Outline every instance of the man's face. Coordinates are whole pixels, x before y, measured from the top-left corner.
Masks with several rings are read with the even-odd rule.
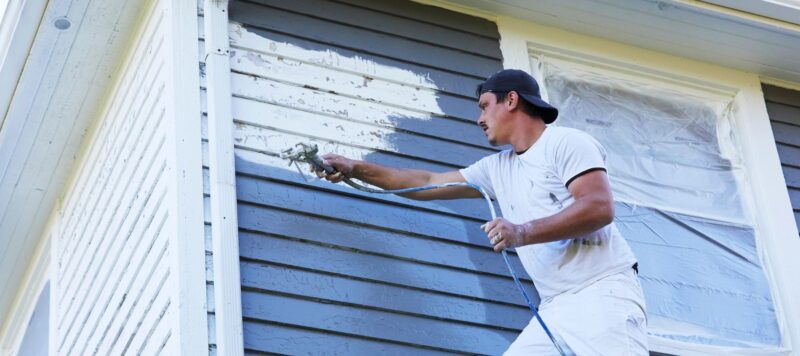
[[[482,93],[479,99],[478,103],[480,110],[480,114],[477,123],[484,131],[490,144],[494,146],[507,144],[506,132],[507,130],[504,119],[508,112],[503,102],[497,102],[495,94],[490,92]]]

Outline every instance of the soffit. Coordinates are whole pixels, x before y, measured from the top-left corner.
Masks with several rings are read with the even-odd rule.
[[[758,13],[752,13],[739,9],[720,6],[712,3],[726,4],[727,0],[715,0],[708,2],[689,0],[661,1],[647,0],[573,0],[569,1],[545,0],[535,2],[523,0],[454,0],[448,2],[503,16],[508,16],[657,51],[720,65],[782,80],[800,83],[800,9],[781,2],[751,1],[768,5],[749,9]],[[783,10],[779,20],[763,16],[760,13],[775,13],[780,5]]]
[[[50,0],[44,13],[0,130],[0,315],[7,315],[26,275],[33,252],[39,243],[54,206],[71,174],[82,143],[105,100],[114,76],[122,63],[126,46],[134,29],[143,1],[103,0]],[[69,27],[61,30],[55,26],[65,27],[64,17],[69,20]]]

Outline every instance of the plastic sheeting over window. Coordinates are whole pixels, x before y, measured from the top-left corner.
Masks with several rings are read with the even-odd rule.
[[[556,125],[580,128],[597,138],[607,149],[609,174],[617,203],[616,222],[640,260],[642,282],[649,314],[649,330],[652,335],[676,341],[740,348],[781,346],[780,333],[769,288],[760,263],[755,241],[755,232],[747,207],[746,175],[741,166],[732,124],[735,111],[732,98],[715,95],[704,96],[700,91],[671,89],[671,85],[654,85],[622,75],[613,77],[605,76],[587,66],[549,59],[538,61],[539,69],[549,101],[561,110]]]

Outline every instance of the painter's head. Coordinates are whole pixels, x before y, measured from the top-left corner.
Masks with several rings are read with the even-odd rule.
[[[495,73],[477,87],[476,93],[479,97],[478,105],[482,111],[477,123],[484,131],[491,144],[496,145],[506,144],[506,139],[515,128],[501,124],[511,111],[520,111],[535,119],[540,119],[546,124],[552,123],[558,115],[558,110],[541,99],[539,87],[535,79],[524,71],[513,69],[506,69]]]
[[[543,100],[541,98],[539,86],[536,80],[529,74],[521,70],[515,69],[506,69],[497,72],[478,85],[476,93],[479,97],[485,93],[493,93],[497,102],[503,102],[507,97],[509,92],[515,91],[523,100],[522,107],[530,116],[536,116],[541,117],[546,124],[552,123],[558,117],[558,110]]]

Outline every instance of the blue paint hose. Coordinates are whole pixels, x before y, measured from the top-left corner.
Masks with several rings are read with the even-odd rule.
[[[472,188],[480,192],[487,203],[493,220],[497,218],[496,212],[489,196],[483,188],[477,185],[466,182],[456,182],[390,190],[377,189],[371,188],[355,182],[346,177],[343,180],[346,184],[358,190],[370,193],[381,194],[403,194],[433,189],[461,186]],[[516,285],[520,291],[530,309],[546,334],[560,355],[565,356],[574,354],[568,346],[564,345],[566,352],[562,347],[539,314],[537,308],[533,304],[529,296],[512,267],[506,250],[501,251],[505,263]],[[318,170],[324,171],[328,174],[336,173],[335,168],[326,164],[317,154],[317,147],[313,145],[300,144],[296,145],[302,149],[291,149],[283,152],[281,158],[288,159],[293,163],[300,162],[305,162],[312,165]]]

